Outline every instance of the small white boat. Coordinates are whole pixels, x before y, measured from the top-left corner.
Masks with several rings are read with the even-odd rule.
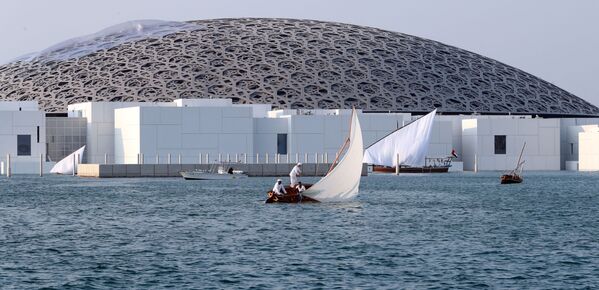
[[[185,180],[224,180],[241,179],[246,178],[249,176],[240,170],[225,170],[221,165],[216,172],[213,170],[198,170],[198,169],[191,171],[185,171],[179,172]]]

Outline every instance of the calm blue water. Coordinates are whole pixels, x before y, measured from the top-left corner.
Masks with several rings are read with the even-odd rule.
[[[272,187],[273,178],[207,182],[176,179],[79,179],[67,176],[53,177],[16,176],[11,179],[0,178],[0,285],[4,288],[233,288],[485,288],[599,288],[599,174],[526,172],[525,184],[499,186],[497,173],[427,175],[375,176],[363,177],[360,196],[353,202],[305,205],[263,205],[264,191]]]

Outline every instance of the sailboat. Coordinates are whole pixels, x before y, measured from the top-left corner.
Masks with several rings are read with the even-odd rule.
[[[74,171],[76,171],[76,164],[74,163],[78,163],[77,157],[78,158],[80,158],[84,152],[85,148],[85,144],[84,146],[67,156],[54,165],[52,169],[50,171],[51,173],[60,174],[73,174]]]
[[[341,147],[338,155],[343,157],[337,157],[326,175],[316,183],[312,185],[306,185],[306,190],[300,194],[293,188],[286,186],[286,195],[277,195],[270,191],[266,203],[282,202],[289,203],[321,202],[328,201],[338,201],[350,199],[354,197],[358,194],[361,175],[362,171],[363,149],[363,143],[361,127],[355,108],[354,107],[350,120],[350,127],[349,134],[344,143]]]
[[[522,172],[525,161],[522,160],[522,157],[526,142],[523,145],[520,155],[518,159],[517,164],[515,169],[505,173],[500,177],[501,184],[507,184],[520,183],[523,181]]]
[[[431,112],[406,125],[401,127],[375,142],[365,150],[363,163],[373,164],[373,170],[380,172],[395,172],[398,166],[399,172],[413,173],[414,172],[447,172],[451,164],[451,156],[446,158],[426,158],[427,151],[430,141],[431,130],[436,113],[436,109]]]

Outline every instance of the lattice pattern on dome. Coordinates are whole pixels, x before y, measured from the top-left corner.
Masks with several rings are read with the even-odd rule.
[[[68,104],[91,101],[168,101],[179,98],[231,97],[235,103],[267,103],[279,108],[347,108],[354,106],[371,111],[425,112],[435,108],[440,112],[519,113],[573,115],[599,115],[599,108],[549,83],[524,72],[491,59],[463,50],[433,41],[399,33],[347,24],[304,20],[276,19],[218,19],[188,22],[198,27],[128,42],[78,57],[57,60],[50,55],[37,57],[28,61],[18,61],[0,67],[0,100],[37,100],[47,112],[64,112]],[[78,46],[61,48],[76,51]]]

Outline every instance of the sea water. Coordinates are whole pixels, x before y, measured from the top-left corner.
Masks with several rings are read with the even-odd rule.
[[[177,178],[151,179],[84,179],[67,176],[16,176],[0,179],[0,288],[72,288],[76,289],[153,288],[326,288],[515,288],[599,288],[599,174],[525,172],[525,182],[517,185],[499,185],[499,173],[472,173],[380,175],[363,176],[359,195],[354,201],[316,204],[264,204],[265,193],[274,183],[274,178],[254,178],[230,181],[187,181]]]

